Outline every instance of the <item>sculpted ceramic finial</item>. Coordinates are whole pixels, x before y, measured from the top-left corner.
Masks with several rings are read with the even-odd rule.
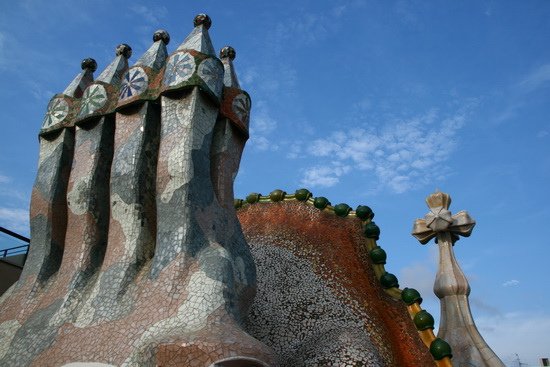
[[[86,58],[82,60],[81,65],[82,70],[87,70],[88,68],[91,72],[95,72],[97,69],[97,62],[92,58]]]
[[[434,286],[434,292],[441,301],[441,317],[438,337],[448,341],[453,351],[453,362],[458,366],[492,367],[504,367],[504,365],[483,339],[476,327],[470,310],[468,298],[470,291],[470,286],[454,255],[453,246],[460,236],[469,237],[476,223],[466,211],[461,211],[454,215],[448,210],[451,202],[450,196],[438,190],[425,199],[430,210],[423,219],[417,219],[414,224],[412,234],[420,243],[425,244],[435,237],[439,248],[439,266]]]
[[[206,14],[202,13],[197,15],[196,15],[193,22],[195,27],[202,25],[207,29],[208,29],[211,27],[212,23],[211,18]]]
[[[162,40],[164,44],[166,44],[167,45],[170,41],[170,37],[169,33],[166,30],[160,29],[156,31],[155,32],[153,36],[153,41],[156,42],[160,40]]]

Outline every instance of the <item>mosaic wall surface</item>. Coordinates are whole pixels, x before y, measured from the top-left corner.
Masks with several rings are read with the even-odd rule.
[[[258,291],[246,327],[247,332],[274,349],[285,366],[434,366],[434,360],[420,339],[403,302],[393,298],[382,289],[372,269],[360,222],[357,218],[341,218],[300,202],[257,203],[238,210],[238,215],[258,268]]]
[[[355,226],[296,205],[275,205],[265,212],[251,207],[240,214],[251,247],[247,243],[233,205],[233,183],[248,134],[250,96],[241,90],[233,67],[234,49],[225,46],[217,59],[208,32],[211,22],[207,15],[196,16],[193,31],[173,53],[166,51],[170,36],[164,31],[155,32],[151,48],[130,67],[131,47],[119,44],[115,58],[94,81],[95,60],[83,60],[82,70],[63,92],[52,98],[41,128],[38,170],[31,201],[31,250],[20,280],[0,299],[0,366],[251,366],[425,366],[434,365],[403,306],[382,291],[359,245]]]

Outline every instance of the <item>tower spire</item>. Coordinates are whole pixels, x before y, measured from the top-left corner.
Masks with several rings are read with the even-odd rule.
[[[223,66],[219,59],[217,59],[208,32],[211,22],[210,17],[205,14],[199,14],[194,19],[194,28],[184,41],[169,58],[166,67],[163,82],[163,91],[173,90],[190,89],[197,86],[219,105],[221,98],[223,83]]]
[[[240,90],[240,85],[234,68],[233,61],[236,56],[236,52],[234,48],[230,46],[226,46],[221,49],[220,54],[220,58],[224,66],[224,86],[227,87],[239,88]]]
[[[226,46],[220,50],[220,56],[224,69],[223,84],[224,82],[224,91],[221,109],[221,113],[231,121],[234,126],[238,128],[245,138],[248,138],[249,117],[251,106],[251,99],[247,92],[243,91],[240,86],[233,63],[236,56],[236,52],[234,48],[230,46]]]
[[[426,202],[430,210],[423,219],[417,219],[414,224],[412,234],[416,238],[423,244],[428,243],[434,237],[439,248],[439,266],[434,286],[434,292],[441,300],[441,317],[438,337],[444,339],[451,345],[453,352],[453,362],[457,365],[471,365],[481,367],[504,367],[503,363],[487,344],[477,329],[470,309],[468,297],[471,290],[470,286],[454,255],[453,246],[460,236],[469,237],[476,223],[466,211],[461,211],[454,215],[448,210],[451,202],[451,196],[443,192],[437,191],[426,198]]]
[[[87,87],[83,94],[80,106],[76,120],[76,123],[95,117],[103,116],[107,114],[113,113],[117,105],[118,98],[117,98],[121,83],[123,77],[128,68],[128,59],[132,54],[132,50],[130,46],[126,44],[120,44],[116,47],[115,58],[103,71],[92,84]]]
[[[128,60],[132,54],[132,50],[130,46],[126,44],[119,44],[116,48],[116,56],[114,60],[105,68],[101,74],[97,77],[96,82],[102,82],[104,83],[118,86],[123,74],[128,67]]]
[[[81,66],[82,70],[73,80],[67,87],[63,92],[63,94],[72,97],[76,98],[80,98],[87,86],[93,82],[93,74],[97,69],[97,62],[91,58],[87,58],[81,61]]]
[[[149,49],[138,59],[134,66],[145,66],[157,71],[163,67],[167,57],[167,46],[170,40],[170,36],[168,32],[164,30],[157,30],[153,35],[153,43]]]
[[[118,97],[117,111],[124,107],[139,101],[154,100],[158,99],[161,89],[161,71],[165,65],[168,55],[166,47],[170,40],[170,36],[166,30],[157,30],[153,35],[153,44],[123,76]]]
[[[177,51],[188,50],[194,50],[207,55],[216,57],[216,54],[212,42],[210,38],[208,30],[212,24],[211,20],[209,16],[201,13],[197,15],[194,19],[194,28],[192,32],[186,37],[182,44],[178,47]]]
[[[41,134],[47,134],[58,130],[64,127],[72,126],[74,122],[74,116],[79,107],[79,100],[88,86],[93,83],[93,73],[97,68],[97,64],[95,60],[91,58],[85,58],[81,63],[82,70],[69,84],[62,93],[54,95],[50,101],[44,118],[42,123]]]

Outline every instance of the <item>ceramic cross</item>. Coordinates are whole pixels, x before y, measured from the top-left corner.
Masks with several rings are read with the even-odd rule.
[[[452,199],[447,193],[436,192],[427,197],[426,201],[430,210],[423,219],[417,219],[414,224],[412,234],[422,245],[427,243],[434,237],[439,248],[439,265],[434,286],[434,292],[441,301],[441,317],[438,337],[448,341],[453,350],[453,364],[458,366],[493,367],[504,367],[504,365],[483,339],[476,327],[470,310],[468,298],[471,288],[454,255],[453,246],[460,236],[469,237],[476,223],[466,211],[461,211],[454,215],[448,210]]]
[[[428,243],[432,238],[437,237],[438,242],[441,236],[446,233],[450,233],[453,244],[461,236],[467,237],[471,235],[475,222],[466,211],[461,211],[454,215],[448,210],[451,200],[450,195],[440,192],[436,192],[427,197],[426,201],[430,210],[424,219],[418,219],[415,221],[412,234],[423,244]]]

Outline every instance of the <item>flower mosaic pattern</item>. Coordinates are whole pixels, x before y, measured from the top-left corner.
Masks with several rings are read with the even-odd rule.
[[[45,129],[50,127],[62,121],[67,115],[69,111],[69,107],[67,102],[62,98],[56,98],[51,100],[48,107],[46,114],[43,121],[42,128]]]
[[[98,84],[94,84],[87,88],[82,98],[81,108],[78,116],[84,116],[92,113],[104,106],[107,100],[107,93],[103,85]]]
[[[122,100],[143,93],[147,89],[148,83],[148,77],[144,70],[140,67],[136,67],[129,70],[124,76],[122,82],[119,98]]]
[[[172,56],[169,60],[167,64],[164,79],[164,83],[169,86],[173,86],[183,82],[189,79],[193,74],[195,70],[196,66],[195,61],[192,55],[186,52],[184,53],[178,53]]]
[[[204,81],[208,87],[216,96],[220,96],[221,94],[223,82],[223,70],[222,66],[217,63],[215,59],[209,58],[201,63],[198,68],[198,74]]]
[[[232,108],[233,112],[237,115],[241,122],[246,123],[248,122],[251,104],[249,97],[243,93],[241,93],[235,97],[232,103]]]

